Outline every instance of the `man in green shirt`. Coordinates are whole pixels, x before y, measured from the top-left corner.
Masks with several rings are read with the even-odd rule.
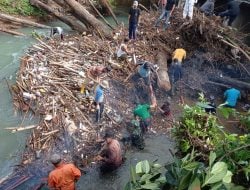
[[[150,95],[152,104],[151,105],[147,104],[138,104],[134,110],[133,112],[135,117],[138,116],[140,119],[140,125],[143,132],[149,131],[148,130],[151,124],[151,117],[150,110],[151,108],[155,108],[157,105],[156,99],[152,89],[152,87],[150,84]]]

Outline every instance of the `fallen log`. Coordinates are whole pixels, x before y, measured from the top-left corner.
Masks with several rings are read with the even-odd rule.
[[[114,29],[114,28],[103,16],[98,10],[93,3],[92,0],[88,0],[91,6],[96,12],[103,20],[113,31]]]
[[[112,17],[116,23],[118,26],[119,24],[119,23],[113,11],[112,10],[112,9],[108,1],[106,0],[100,0],[100,4],[105,8],[107,9],[109,13]]]
[[[167,70],[168,72],[167,63],[166,65],[167,61],[167,58],[165,53],[164,52],[160,52],[157,54],[156,61],[157,65],[159,66],[159,70],[157,72],[158,77],[157,75],[158,80],[157,83],[159,87],[160,88],[161,88],[167,91],[171,89],[171,86],[168,74]]]
[[[69,26],[74,30],[78,31],[78,32],[82,33],[86,31],[87,31],[86,27],[81,24],[77,22],[73,19],[66,16],[64,16],[47,5],[38,0],[30,0],[31,5],[35,6],[51,14]]]
[[[214,77],[210,79],[211,81],[216,82],[227,84],[227,85],[242,89],[250,89],[250,83],[237,80],[237,79],[232,78],[223,76],[224,77]]]
[[[74,0],[64,0],[70,7],[75,13],[78,19],[84,23],[86,24],[87,22],[87,26],[85,27],[91,28],[91,27],[95,29],[97,33],[97,34],[103,35],[107,38],[112,38],[111,32],[109,28],[105,27],[107,26],[99,20],[95,18],[92,14],[90,14],[86,8],[76,1]]]
[[[49,26],[41,24],[28,20],[27,20],[23,18],[22,19],[11,16],[6,14],[0,13],[0,19],[6,21],[16,22],[24,25],[32,26],[40,28],[52,28]]]
[[[27,36],[25,34],[11,30],[6,29],[4,28],[0,28],[0,31],[6,33],[19,36]]]

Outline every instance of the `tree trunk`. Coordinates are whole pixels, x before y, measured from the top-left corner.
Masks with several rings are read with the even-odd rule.
[[[105,8],[107,9],[109,13],[113,18],[117,25],[119,25],[119,23],[113,11],[112,10],[111,6],[107,0],[100,0],[100,4]]]
[[[167,91],[171,89],[171,86],[168,74],[167,61],[167,57],[165,53],[164,52],[160,52],[157,54],[156,61],[157,65],[159,66],[158,75],[158,86],[163,89]]]
[[[51,28],[51,27],[41,24],[28,20],[21,18],[23,19],[18,18],[8,15],[0,13],[0,19],[5,21],[5,20],[13,22],[15,22],[25,25],[37,27],[42,28]]]
[[[92,0],[88,0],[88,2],[89,2],[91,6],[96,12],[103,20],[110,28],[114,30],[114,28],[112,26],[103,16],[98,10],[93,3]]]
[[[31,5],[33,5],[39,8],[44,10],[49,13],[53,15],[60,20],[71,27],[72,29],[77,31],[81,33],[87,30],[86,27],[74,20],[66,16],[63,16],[58,12],[52,9],[52,8],[38,0],[30,0]]]
[[[112,38],[110,29],[106,27],[106,25],[97,19],[91,14],[86,10],[86,8],[81,5],[81,4],[74,0],[63,0],[72,8],[76,15],[78,15],[78,19],[85,23],[86,22],[88,23],[87,27],[93,27],[96,31],[97,29],[97,34],[102,35],[107,38]]]
[[[25,34],[11,30],[6,29],[4,28],[0,28],[0,31],[14,35],[23,36],[25,36]]]
[[[229,85],[234,87],[237,88],[249,90],[250,88],[250,83],[237,80],[233,78],[227,77],[223,76],[225,77],[214,77],[209,80],[213,81]]]

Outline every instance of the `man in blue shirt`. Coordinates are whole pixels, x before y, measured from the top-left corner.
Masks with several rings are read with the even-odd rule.
[[[226,90],[224,94],[224,96],[226,100],[226,102],[222,105],[225,105],[229,107],[234,108],[236,105],[237,101],[241,96],[240,91],[234,88],[229,88],[231,89]]]
[[[102,116],[102,115],[104,108],[104,89],[105,89],[109,88],[109,84],[108,81],[105,80],[100,83],[102,84],[99,84],[96,88],[95,93],[95,97],[96,113],[96,122],[99,122]]]

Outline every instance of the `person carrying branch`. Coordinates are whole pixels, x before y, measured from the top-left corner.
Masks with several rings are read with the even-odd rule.
[[[147,104],[141,104],[137,103],[137,105],[133,111],[134,116],[137,117],[137,115],[140,119],[140,126],[143,132],[144,133],[148,131],[150,129],[151,125],[151,118],[150,109],[155,108],[157,105],[156,98],[153,92],[152,86],[150,84],[149,90],[150,88],[151,105]]]
[[[102,164],[100,168],[101,172],[104,173],[110,172],[116,169],[121,165],[123,161],[122,152],[121,146],[118,140],[114,139],[114,136],[112,132],[110,131],[106,131],[104,136],[105,142],[104,148],[102,150],[100,154],[95,159],[99,161],[102,161]]]
[[[109,88],[109,84],[108,81],[105,80],[103,81],[98,85],[97,86],[95,92],[95,97],[96,113],[96,122],[99,122],[102,117],[102,114],[104,110],[104,89],[108,89]]]
[[[136,32],[138,25],[140,21],[140,11],[138,7],[138,1],[134,1],[132,6],[129,11],[129,39],[134,39],[135,41],[136,37]]]
[[[80,171],[75,165],[71,164],[66,164],[62,161],[61,156],[57,154],[53,154],[51,157],[51,162],[55,167],[55,169],[49,173],[48,181],[48,185],[51,190],[75,190],[75,184],[79,179],[81,175],[81,173]]]

